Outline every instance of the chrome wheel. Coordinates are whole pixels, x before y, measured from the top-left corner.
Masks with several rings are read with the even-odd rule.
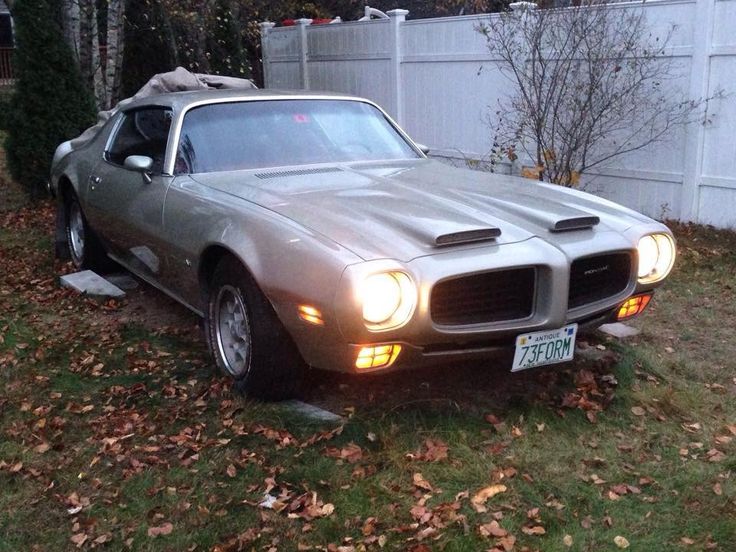
[[[67,229],[70,253],[73,261],[76,266],[81,266],[84,259],[85,235],[84,221],[80,207],[78,203],[75,201],[71,204],[68,216],[68,227]]]
[[[216,299],[214,311],[215,316],[214,327],[218,352],[226,370],[234,377],[239,379],[246,375],[250,368],[251,344],[251,330],[244,301],[240,290],[230,285],[224,285],[219,289]]]

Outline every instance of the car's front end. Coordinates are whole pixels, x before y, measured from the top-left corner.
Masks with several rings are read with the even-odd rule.
[[[303,316],[302,322],[313,327],[313,331],[302,333],[301,346],[309,363],[320,367],[366,373],[493,356],[503,349],[513,350],[519,336],[570,327],[583,330],[595,328],[604,323],[630,318],[644,311],[655,289],[670,271],[674,257],[674,240],[664,225],[653,224],[633,227],[623,234],[611,231],[598,233],[595,240],[579,240],[569,234],[563,239],[552,242],[537,237],[511,244],[479,243],[476,247],[442,251],[403,262],[383,259],[350,265],[344,272],[334,300],[334,317],[324,315],[319,307],[306,304],[301,306],[319,317]],[[571,355],[566,354],[537,359],[515,367],[519,369],[564,360]]]

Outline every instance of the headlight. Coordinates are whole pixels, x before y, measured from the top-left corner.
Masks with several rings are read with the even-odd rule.
[[[638,279],[639,283],[651,283],[659,281],[665,278],[669,273],[674,263],[675,255],[675,248],[673,240],[669,235],[663,234],[653,234],[645,236],[639,241],[638,248],[639,267],[638,270]]]
[[[386,272],[372,275],[365,278],[362,283],[360,290],[360,297],[362,301],[363,316],[366,326],[370,329],[388,329],[402,325],[409,319],[413,312],[416,302],[416,288],[409,276],[402,272]]]

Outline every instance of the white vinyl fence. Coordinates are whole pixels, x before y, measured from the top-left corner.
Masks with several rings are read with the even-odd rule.
[[[416,141],[430,146],[433,155],[458,163],[487,158],[492,146],[492,121],[499,100],[512,90],[512,83],[499,72],[498,61],[489,55],[484,38],[474,29],[490,16],[466,16],[406,21],[406,10],[393,10],[387,19],[310,26],[311,20],[299,20],[294,27],[274,27],[272,23],[261,23],[266,88],[336,91],[367,97],[385,108]],[[678,73],[670,86],[696,99],[709,97],[721,89],[727,95],[710,103],[708,124],[694,123],[675,132],[668,141],[620,158],[612,165],[587,176],[585,189],[659,218],[673,218],[736,228],[736,31],[736,0],[650,0],[617,4],[616,9],[644,9],[653,32],[663,36],[673,24],[677,27],[668,53]]]

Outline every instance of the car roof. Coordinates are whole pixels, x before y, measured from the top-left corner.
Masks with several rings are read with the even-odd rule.
[[[166,93],[146,97],[131,101],[123,107],[123,111],[149,106],[169,107],[177,111],[182,110],[193,104],[201,105],[210,102],[214,103],[229,99],[246,101],[261,100],[267,99],[271,100],[295,98],[304,99],[322,99],[326,98],[364,100],[358,97],[331,92],[320,92],[299,90],[254,89],[226,89],[222,90],[212,89]]]

